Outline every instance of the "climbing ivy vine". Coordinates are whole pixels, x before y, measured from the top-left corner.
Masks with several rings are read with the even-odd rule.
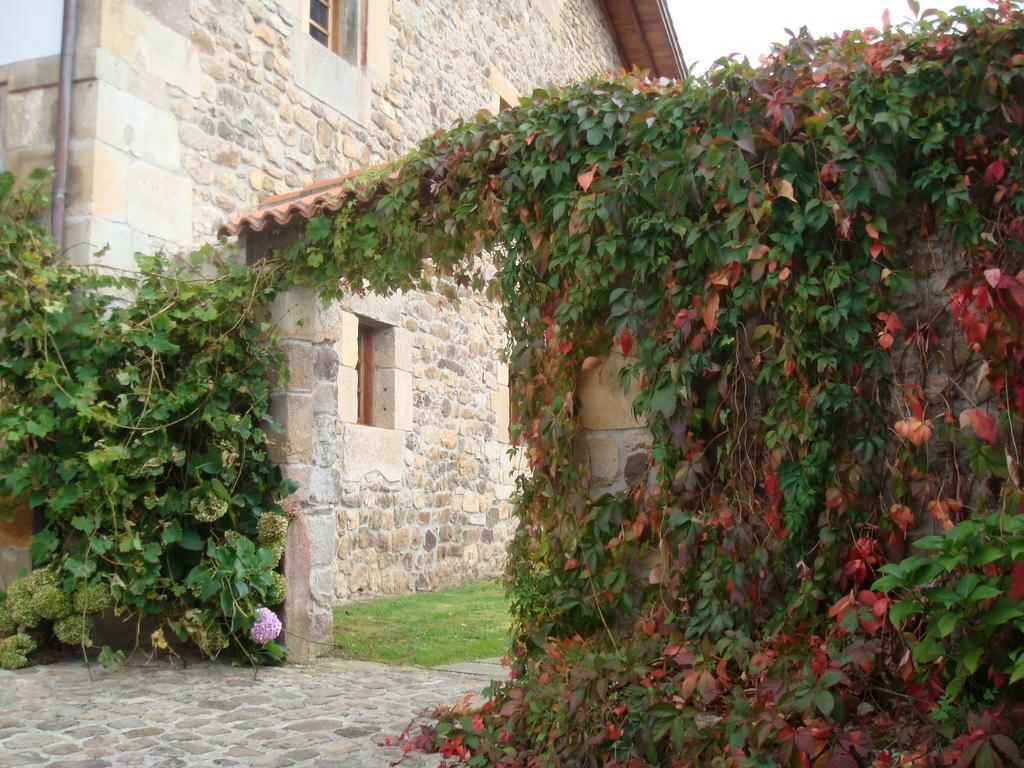
[[[388,170],[355,184],[339,213],[313,219],[290,257],[291,279],[324,284],[327,293],[450,285],[488,288],[504,305],[522,436],[531,471],[519,480],[519,527],[509,565],[517,631],[512,675],[476,712],[452,713],[413,741],[472,766],[761,766],[1020,765],[1024,668],[1024,524],[1020,471],[1024,346],[1024,15],[1016,2],[984,10],[926,15],[911,25],[850,33],[828,41],[797,34],[761,67],[722,62],[705,77],[669,85],[626,76],[531,95],[517,108],[437,134]],[[624,377],[641,385],[633,407],[651,428],[654,483],[589,500],[588,469],[574,460],[580,432],[575,392],[581,373],[612,349],[629,361]]]

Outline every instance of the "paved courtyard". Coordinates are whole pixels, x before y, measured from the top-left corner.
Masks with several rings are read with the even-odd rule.
[[[252,670],[220,663],[198,662],[183,668],[161,663],[106,671],[94,666],[91,677],[83,662],[67,662],[0,673],[0,767],[12,766],[205,768],[209,766],[308,766],[340,768],[383,768],[403,757],[399,748],[378,746],[382,740],[400,733],[411,720],[440,703],[451,704],[480,689],[501,672],[497,666],[467,665],[441,670],[392,667],[370,663],[330,659],[311,665]],[[434,766],[440,760],[435,756],[409,754],[399,764],[411,768]]]

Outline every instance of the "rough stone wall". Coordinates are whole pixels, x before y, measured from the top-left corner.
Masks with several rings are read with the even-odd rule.
[[[434,131],[540,86],[582,79],[619,65],[595,0],[372,0],[368,3],[364,66],[352,66],[307,35],[308,0],[80,0],[73,112],[68,231],[72,259],[89,262],[105,244],[111,249],[97,258],[107,264],[131,269],[134,250],[181,249],[212,239],[218,226],[235,213],[256,207],[262,198],[394,158]],[[57,57],[0,66],[0,166],[20,171],[51,163],[56,99]]]
[[[492,577],[501,571],[513,529],[510,503],[513,462],[509,457],[507,367],[499,362],[493,343],[501,334],[491,306],[464,293],[458,310],[436,294],[413,293],[403,300],[400,322],[408,338],[412,390],[395,393],[408,401],[409,417],[394,462],[364,461],[367,454],[350,435],[359,426],[345,424],[346,438],[341,441],[338,554],[335,587],[336,599],[344,600],[364,594],[395,593],[437,588],[470,579]]]
[[[285,561],[290,593],[285,616],[294,635],[290,641],[293,657],[304,658],[315,653],[315,645],[298,646],[296,635],[317,642],[330,642],[332,605],[363,596],[431,589],[500,574],[514,526],[510,503],[517,458],[509,455],[507,370],[493,344],[502,335],[492,303],[463,290],[458,308],[436,293],[415,292],[387,298],[351,296],[325,308],[310,291],[294,289],[278,298],[270,310],[279,330],[291,375],[286,388],[272,394],[271,416],[281,426],[272,451],[287,476],[300,482]],[[360,321],[374,323],[374,427],[358,423],[356,405],[357,344]]]

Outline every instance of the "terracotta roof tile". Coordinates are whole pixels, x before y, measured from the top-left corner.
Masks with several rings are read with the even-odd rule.
[[[343,176],[314,183],[294,191],[265,198],[257,209],[234,217],[220,227],[217,233],[222,236],[240,236],[288,225],[300,219],[306,220],[324,211],[333,212],[340,209],[345,199],[342,193],[346,181],[382,167],[373,166],[354,171]]]

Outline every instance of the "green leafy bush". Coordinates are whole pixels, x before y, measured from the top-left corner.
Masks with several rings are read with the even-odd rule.
[[[277,644],[256,645],[247,637],[255,609],[280,596],[278,547],[260,543],[257,530],[274,530],[277,545],[289,521],[280,504],[291,490],[267,455],[266,423],[270,389],[283,373],[271,332],[257,317],[272,292],[276,272],[262,266],[250,267],[213,248],[200,248],[186,264],[163,255],[136,256],[137,271],[79,268],[59,262],[52,241],[34,224],[45,200],[41,173],[17,191],[10,173],[0,175],[0,498],[44,509],[47,527],[32,538],[32,557],[47,566],[9,589],[5,608],[18,626],[41,633],[50,625],[63,643],[89,636],[85,615],[111,604],[120,616],[158,617],[183,640],[191,639],[209,656],[229,647],[258,663],[280,661],[286,649]],[[20,654],[27,646],[20,641],[8,644]]]
[[[29,656],[36,648],[36,642],[26,634],[19,633],[0,639],[0,669],[14,670],[29,665]]]

